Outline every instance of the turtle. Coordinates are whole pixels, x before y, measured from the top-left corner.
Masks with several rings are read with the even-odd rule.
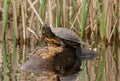
[[[76,33],[66,28],[60,27],[62,28],[53,28],[49,26],[46,24],[44,24],[43,27],[43,36],[45,40],[45,42],[49,43],[53,43],[57,45],[63,45],[64,47],[65,43],[68,47],[69,46],[75,47],[80,44],[85,44]]]
[[[61,28],[63,27],[59,28],[52,28],[46,24],[44,24],[43,27],[43,38],[45,42],[46,44],[47,42],[47,46],[48,45],[52,44],[53,46],[53,44],[58,46],[62,46],[64,48],[71,47],[76,48],[76,59],[77,57],[76,61],[76,65],[79,65],[81,50],[81,44],[85,44],[76,33],[66,28]]]

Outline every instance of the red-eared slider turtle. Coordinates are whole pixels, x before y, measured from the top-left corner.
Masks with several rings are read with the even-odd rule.
[[[61,44],[65,44],[63,45],[67,46],[76,47],[74,48],[78,47],[79,44],[84,44],[84,43],[81,39],[80,41],[80,37],[74,32],[66,28],[52,28],[45,24],[43,27],[43,36],[45,40],[45,42],[46,42],[50,44],[56,44],[61,46]]]
[[[81,51],[80,52],[81,49],[81,44],[84,44],[84,42],[80,40],[79,36],[74,32],[68,29],[64,28],[52,28],[45,24],[44,26],[43,24],[43,33],[44,41],[48,44],[53,44],[65,47],[71,47],[76,48],[76,53],[77,59],[76,64],[77,62],[79,66],[79,62]]]

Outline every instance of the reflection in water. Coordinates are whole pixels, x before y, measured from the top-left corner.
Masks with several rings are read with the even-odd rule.
[[[120,54],[119,55],[120,51],[119,50],[120,48],[118,48],[117,57],[116,54],[114,52],[113,47],[109,46],[107,48],[106,46],[105,52],[103,55],[101,51],[100,53],[101,53],[96,59],[90,60],[86,62],[85,75],[86,79],[85,77],[85,81],[95,81],[98,76],[102,76],[99,73],[99,72],[103,74],[103,80],[101,81],[119,81],[120,79],[120,73],[119,75],[120,71],[119,69],[120,67],[120,58],[119,60]],[[13,71],[11,64],[11,54],[8,55],[7,60],[8,64],[7,67],[8,65],[8,70],[6,74],[7,74],[8,80],[6,81],[35,81],[35,80],[39,81],[39,79],[41,75],[39,74],[34,74],[29,72],[21,71],[19,68],[22,62],[21,56],[22,56],[19,50],[19,48],[16,49],[18,49],[17,54],[18,58],[17,56],[17,65],[15,65],[16,67],[16,71]],[[71,77],[72,75],[69,77],[70,76],[66,77],[64,77],[63,76],[62,81],[69,81],[70,78],[71,80],[72,81]],[[101,69],[98,69],[100,66],[102,70],[103,67],[104,72],[100,72],[99,70]],[[102,58],[104,62],[105,63],[100,62],[101,60]],[[76,74],[76,78],[78,78],[79,74]],[[13,73],[16,76],[14,77],[13,78]],[[2,75],[3,78],[2,79],[5,77]],[[2,73],[3,75],[3,70]],[[74,76],[75,78],[75,75]]]
[[[106,77],[105,76],[106,80],[110,81],[110,80],[114,81],[115,79],[116,74],[115,76],[116,73],[115,68],[116,68],[114,59],[113,55],[114,51],[112,49],[114,48],[109,46],[106,48],[105,55],[105,71],[106,69],[105,73]]]

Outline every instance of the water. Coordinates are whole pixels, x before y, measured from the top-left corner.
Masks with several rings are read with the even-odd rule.
[[[112,46],[108,46],[103,50],[102,50],[103,52],[102,53],[100,49],[99,52],[100,53],[98,57],[94,59],[87,61],[86,60],[85,67],[86,68],[82,68],[82,71],[76,76],[74,75],[73,77],[77,77],[76,81],[77,81],[78,77],[82,78],[80,77],[84,76],[85,77],[85,81],[120,81],[120,52],[120,48],[117,48],[116,50],[112,50],[114,49]],[[31,48],[26,47],[22,49],[19,49],[22,47],[17,46],[17,49],[16,56],[14,64],[12,64],[12,55],[13,49],[10,47],[12,47],[11,44],[7,44],[7,46],[10,46],[7,49],[7,67],[6,72],[8,73],[4,73],[4,72],[0,67],[1,74],[2,72],[2,78],[1,76],[0,81],[5,81],[5,77],[7,81],[39,81],[39,79],[41,75],[39,74],[35,74],[28,72],[20,70],[20,65],[25,62],[24,60],[25,58],[29,58],[30,57],[29,53],[33,51],[35,47],[31,47]],[[66,77],[61,80],[64,81],[69,81],[67,80],[75,81],[71,79],[70,80],[71,75],[70,77]],[[22,53],[23,55],[23,50],[27,50],[25,51],[24,51],[26,55],[23,60],[22,56],[23,57]],[[83,70],[85,75],[82,74],[82,72]]]

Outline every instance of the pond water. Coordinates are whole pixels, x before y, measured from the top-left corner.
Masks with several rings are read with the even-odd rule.
[[[72,78],[71,77],[71,76],[63,78],[63,80],[62,81],[80,81],[78,80],[79,78],[80,80],[81,81],[120,81],[120,48],[115,49],[117,50],[112,50],[115,48],[111,46],[106,46],[104,50],[99,50],[99,56],[97,56],[97,57],[93,59],[88,61],[84,61],[81,66],[82,70],[79,74],[73,76]],[[37,48],[35,47],[30,47],[32,48],[24,47],[25,46],[21,47],[17,46],[17,50],[16,52],[15,59],[12,55],[12,52],[15,50],[11,48],[10,44],[7,44],[7,50],[6,48],[7,52],[7,66],[6,68],[4,64],[2,69],[2,66],[0,69],[1,72],[0,81],[40,81],[40,79],[39,79],[41,75],[40,74],[36,74],[28,72],[21,70],[20,69],[21,64],[25,62],[25,58],[29,58],[30,56],[30,52],[33,52],[34,48]],[[23,57],[23,54],[26,54],[26,57]],[[12,57],[15,60],[13,61],[12,62]],[[77,77],[77,79],[75,79],[74,78],[75,77]],[[2,52],[0,53],[1,55],[2,53]],[[73,80],[72,79],[73,77],[73,79]]]

